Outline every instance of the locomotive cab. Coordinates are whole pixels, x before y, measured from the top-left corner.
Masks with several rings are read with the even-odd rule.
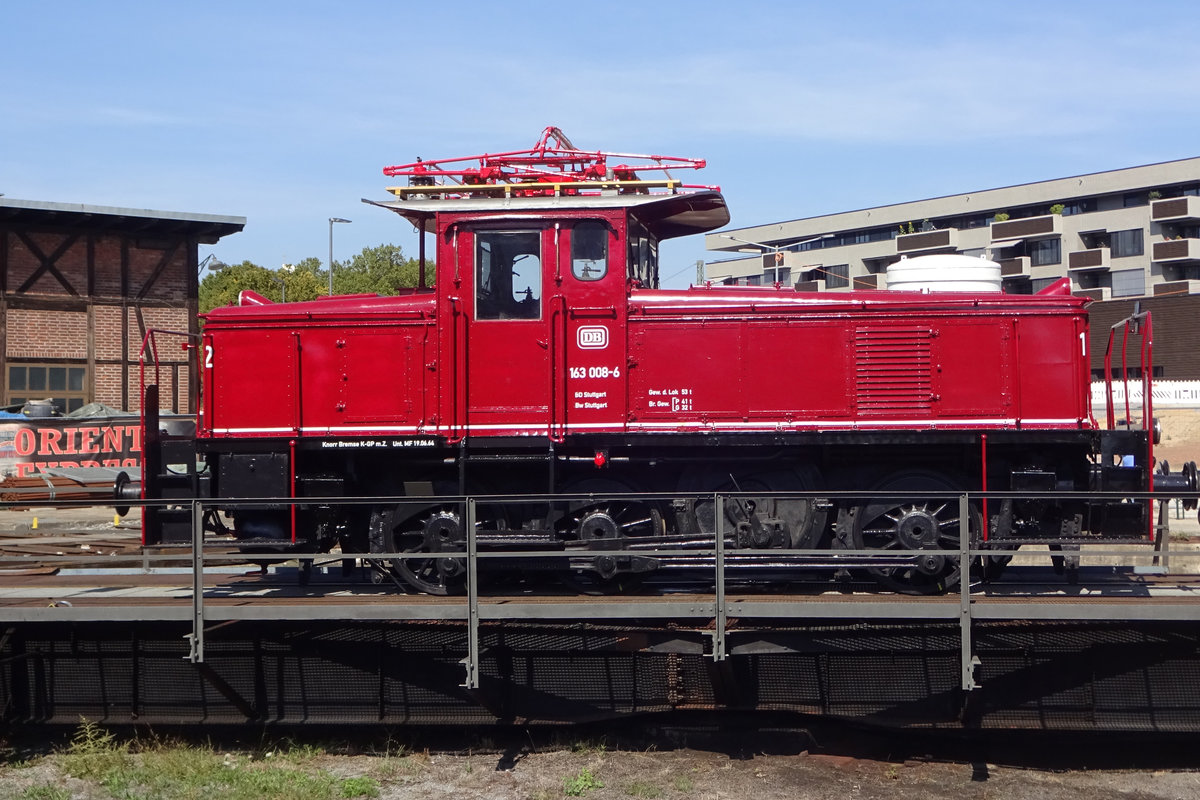
[[[417,197],[382,203],[437,239],[437,315],[448,323],[439,327],[440,420],[454,441],[470,437],[483,447],[498,437],[537,437],[561,443],[568,430],[622,430],[627,415],[627,397],[622,380],[627,371],[627,316],[629,292],[635,288],[658,288],[658,243],[665,238],[708,231],[726,223],[730,216],[718,191],[654,194],[615,191],[611,195],[571,194],[548,198],[531,196],[519,204],[485,196],[462,199]]]

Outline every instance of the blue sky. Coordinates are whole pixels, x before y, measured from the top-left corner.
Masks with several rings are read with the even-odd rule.
[[[0,41],[0,193],[15,198],[246,216],[246,230],[200,252],[231,263],[247,259],[271,268],[310,256],[326,259],[330,215],[354,220],[336,228],[336,259],[388,241],[417,252],[411,228],[389,212],[360,204],[360,198],[386,199],[384,165],[532,146],[544,126],[557,124],[582,148],[704,157],[710,164],[697,178],[723,187],[737,227],[1200,155],[1200,5],[1193,2],[838,2],[439,2],[79,2],[5,3]],[[684,286],[704,245],[694,238],[665,246],[662,272]]]

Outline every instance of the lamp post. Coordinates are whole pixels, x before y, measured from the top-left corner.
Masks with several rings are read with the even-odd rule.
[[[829,238],[834,234],[827,234],[779,246],[766,244],[743,239],[729,234],[718,234],[723,238],[761,249],[766,253],[773,253],[775,257],[775,277],[778,278],[778,271],[783,265],[783,253],[792,248],[797,248],[803,245]],[[739,249],[740,252],[748,252],[744,249]]]
[[[766,250],[772,252],[778,252],[825,239],[831,238],[833,234],[827,234],[780,246],[770,245],[762,243],[745,240],[730,234],[720,234],[721,237],[737,242]]]
[[[334,223],[350,223],[351,221],[347,219],[332,217],[329,220],[329,296],[333,297],[333,273],[334,269],[333,258],[333,229]]]

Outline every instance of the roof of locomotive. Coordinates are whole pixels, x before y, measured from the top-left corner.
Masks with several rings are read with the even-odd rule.
[[[416,227],[430,233],[436,232],[436,217],[440,214],[490,214],[498,217],[505,214],[548,216],[565,211],[628,209],[659,240],[711,231],[729,223],[730,217],[723,195],[716,189],[666,194],[622,193],[591,193],[527,196],[519,195],[504,197],[412,197],[391,201],[378,201],[363,199],[364,203],[390,209],[403,216]]]

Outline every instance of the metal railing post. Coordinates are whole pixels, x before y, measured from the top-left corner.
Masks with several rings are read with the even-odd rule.
[[[1157,514],[1158,520],[1154,528],[1155,532],[1154,550],[1156,554],[1152,560],[1153,566],[1161,566],[1164,574],[1170,574],[1170,524],[1169,501],[1161,501],[1149,500],[1148,504],[1151,516]]]
[[[714,661],[723,661],[726,657],[726,604],[725,589],[724,510],[725,496],[714,494],[716,519],[715,546],[715,613],[712,657]]]
[[[190,644],[189,661],[193,663],[204,663],[204,602],[203,511],[202,500],[192,500],[191,507],[192,537],[192,631],[190,635]]]
[[[465,681],[462,686],[471,690],[479,688],[479,618],[478,595],[477,545],[476,536],[476,503],[474,498],[467,498],[466,503],[465,523],[466,529],[467,602],[468,606],[467,624],[468,654],[463,663],[466,669]]]
[[[962,689],[969,692],[977,688],[974,672],[978,662],[973,653],[970,584],[970,505],[967,494],[965,493],[959,496],[959,563],[961,668],[961,677]]]

